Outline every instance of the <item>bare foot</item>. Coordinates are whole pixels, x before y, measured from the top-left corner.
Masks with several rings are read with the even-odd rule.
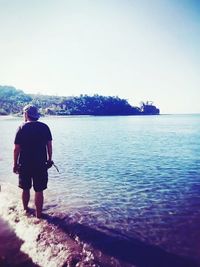
[[[28,207],[24,209],[25,214],[26,213],[30,213],[30,211],[29,207]]]
[[[27,208],[23,210],[24,214],[25,215],[29,216],[33,215],[34,211],[33,209],[27,207]]]
[[[37,213],[37,210],[36,212],[36,218],[41,219],[43,218],[43,214],[41,213]]]

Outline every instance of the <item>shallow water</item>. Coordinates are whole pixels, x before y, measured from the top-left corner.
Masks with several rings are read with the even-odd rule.
[[[199,207],[200,203],[200,115],[168,115],[164,116],[152,116],[142,117],[138,116],[122,117],[74,117],[42,118],[48,124],[52,131],[54,142],[54,160],[60,171],[59,174],[53,167],[49,172],[49,187],[45,194],[45,201],[44,212],[46,217],[33,238],[40,255],[44,254],[42,247],[54,243],[53,238],[45,234],[56,230],[57,241],[62,247],[60,257],[50,250],[45,255],[42,260],[33,250],[26,248],[30,238],[26,236],[23,250],[28,252],[36,263],[44,267],[47,259],[51,259],[52,266],[58,266],[71,256],[71,261],[97,266],[168,266],[196,266],[188,263],[184,257],[200,262],[200,233],[199,229],[200,217]],[[33,215],[28,218],[21,216],[19,197],[19,192],[13,193],[17,184],[17,177],[11,173],[12,167],[12,144],[15,132],[20,119],[0,119],[2,139],[0,146],[0,163],[1,167],[0,180],[3,188],[0,201],[5,201],[6,194],[10,196],[7,201],[7,209],[3,208],[0,214],[12,224],[19,236],[24,236],[24,230],[18,230],[29,224],[31,234],[36,226]],[[154,262],[159,254],[165,263]],[[75,254],[64,249],[67,247],[75,248]],[[9,212],[10,208],[14,211],[12,217]],[[149,253],[156,256],[148,258]],[[137,251],[136,256],[131,249]],[[144,254],[147,262],[143,262]],[[38,240],[38,235],[43,237]]]

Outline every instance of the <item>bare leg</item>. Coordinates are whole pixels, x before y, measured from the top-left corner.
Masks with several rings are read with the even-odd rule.
[[[23,190],[22,193],[22,198],[23,206],[25,211],[28,211],[28,205],[30,198],[30,190]]]
[[[44,198],[43,195],[43,191],[39,192],[35,192],[35,200],[36,212],[36,216],[37,218],[41,218],[43,205]]]

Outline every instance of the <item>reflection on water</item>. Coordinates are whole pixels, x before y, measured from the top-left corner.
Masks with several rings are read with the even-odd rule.
[[[54,160],[61,173],[52,168],[49,172],[50,176],[49,187],[46,193],[45,213],[52,214],[56,209],[57,214],[64,214],[81,224],[103,232],[109,236],[137,239],[152,245],[157,245],[166,250],[174,253],[200,259],[199,251],[200,245],[199,231],[200,215],[199,207],[200,201],[200,149],[200,116],[176,116],[120,117],[80,117],[58,118],[42,118],[50,126],[53,135],[54,153]],[[12,144],[19,119],[13,120],[0,120],[3,141],[1,145],[1,166],[0,179],[16,184],[16,176],[11,174],[12,166]]]

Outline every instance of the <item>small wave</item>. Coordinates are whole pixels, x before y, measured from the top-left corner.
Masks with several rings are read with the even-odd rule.
[[[29,215],[25,214],[21,206],[20,200],[15,188],[11,185],[1,184],[0,203],[0,216],[10,224],[19,238],[24,241],[20,249],[25,253],[29,255],[34,262],[40,266],[48,266],[52,267],[67,266],[96,266],[94,263],[94,257],[91,251],[89,251],[85,244],[83,244],[72,238],[53,223],[49,222],[50,215],[46,215],[46,219],[37,219],[34,215],[33,209],[30,209]]]
[[[43,219],[37,219],[34,214],[33,201],[31,199],[30,214],[25,214],[22,208],[20,198],[18,192],[14,186],[10,184],[2,184],[0,195],[0,216],[9,223],[19,238],[23,241],[20,248],[21,251],[30,257],[34,264],[43,267],[86,267],[137,267],[141,266],[156,267],[196,267],[200,265],[190,259],[176,255],[172,253],[168,252],[157,246],[151,245],[138,239],[123,236],[114,230],[113,234],[109,234],[110,230],[105,227],[102,231],[92,228],[88,225],[77,222],[76,218],[70,217],[64,212],[57,212],[56,205],[53,212],[52,207],[48,210],[49,205],[45,206]]]

